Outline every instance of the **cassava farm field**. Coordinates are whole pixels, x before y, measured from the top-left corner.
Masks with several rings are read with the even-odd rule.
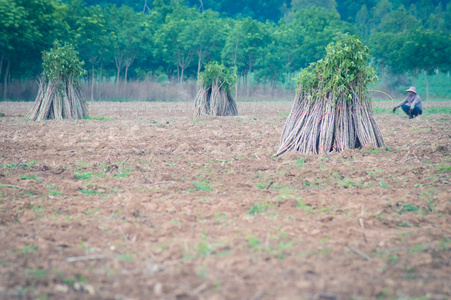
[[[274,160],[282,128],[291,103],[238,103],[239,117],[192,119],[193,103],[93,103],[90,108],[91,120],[28,122],[23,119],[33,103],[0,103],[0,109],[6,116],[0,119],[0,298],[5,299],[373,299],[393,298],[449,299],[451,295],[451,116],[446,114],[428,114],[410,121],[400,114],[376,114],[375,118],[381,128],[387,147],[382,149],[367,148],[320,156],[311,156],[292,153]]]

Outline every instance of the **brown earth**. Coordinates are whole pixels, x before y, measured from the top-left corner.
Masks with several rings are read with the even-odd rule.
[[[320,156],[307,156],[294,153],[273,160],[285,118],[279,114],[289,111],[290,103],[238,103],[241,117],[191,119],[191,104],[141,103],[118,104],[98,103],[91,105],[91,114],[97,117],[92,120],[28,122],[22,118],[32,104],[2,103],[0,109],[6,116],[0,119],[0,299],[349,299],[400,298],[449,299],[451,295],[451,142],[451,117],[447,115],[425,115],[412,120],[396,115],[376,115],[387,145],[385,149],[360,149]]]

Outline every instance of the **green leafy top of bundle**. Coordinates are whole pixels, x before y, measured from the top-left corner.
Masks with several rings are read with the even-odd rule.
[[[200,73],[199,77],[202,88],[206,89],[211,88],[213,84],[216,79],[218,82],[219,89],[224,91],[228,93],[232,92],[234,84],[236,83],[238,78],[237,75],[237,67],[232,67],[228,68],[223,65],[216,62],[211,62],[204,65],[204,71]]]
[[[83,68],[84,62],[79,60],[78,53],[71,44],[67,44],[61,45],[59,41],[55,41],[51,50],[43,52],[43,61],[42,65],[44,70],[42,74],[46,80],[51,82],[72,80],[76,81],[80,77],[87,73]]]
[[[311,97],[315,96],[319,98],[326,96],[329,93],[333,93],[335,100],[352,100],[354,93],[366,93],[368,85],[376,82],[378,78],[375,74],[374,68],[368,66],[368,59],[370,58],[369,49],[360,41],[358,36],[345,34],[339,34],[335,43],[330,43],[326,48],[327,55],[322,59],[312,64],[300,72],[298,79],[298,85],[302,83],[302,92]]]

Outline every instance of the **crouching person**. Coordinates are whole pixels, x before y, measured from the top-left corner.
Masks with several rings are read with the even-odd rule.
[[[395,113],[396,109],[400,107],[401,107],[404,112],[409,116],[409,120],[423,113],[421,99],[417,93],[416,92],[415,87],[411,87],[405,92],[408,92],[408,96],[401,102],[396,106],[393,109],[393,113]]]

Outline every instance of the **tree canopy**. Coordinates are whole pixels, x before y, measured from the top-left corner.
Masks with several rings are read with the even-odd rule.
[[[273,0],[269,1],[257,0],[234,1],[192,0],[181,1],[157,0],[113,0],[0,0],[0,75],[6,87],[8,81],[34,78],[42,73],[42,52],[51,49],[55,39],[74,45],[89,72],[88,78],[102,77],[120,82],[163,76],[175,82],[198,78],[204,64],[210,61],[218,61],[229,67],[236,67],[238,76],[247,78],[252,72],[260,83],[283,84],[290,82],[294,74],[325,55],[327,46],[338,33],[356,34],[367,44],[373,58],[370,62],[378,71],[396,74],[435,70],[448,71],[451,67],[450,57],[451,41],[451,5],[450,1],[426,0],[361,0],[357,1],[339,0]]]

